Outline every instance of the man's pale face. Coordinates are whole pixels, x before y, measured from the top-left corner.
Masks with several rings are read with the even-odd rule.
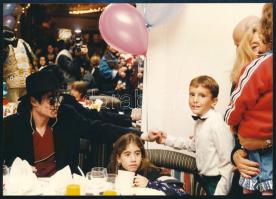
[[[58,96],[50,92],[46,94],[42,97],[41,103],[35,100],[35,101],[33,104],[33,110],[37,112],[40,115],[46,117],[53,118],[57,117],[57,115],[61,100],[62,96]]]
[[[201,86],[196,86],[198,87],[191,86],[189,89],[189,105],[192,112],[196,115],[201,116],[206,113],[212,108],[214,108],[217,102],[217,98],[213,98],[211,93],[210,90]]]

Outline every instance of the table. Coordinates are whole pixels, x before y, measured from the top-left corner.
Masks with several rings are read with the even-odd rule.
[[[34,186],[32,190],[29,190],[23,193],[9,193],[3,192],[3,196],[10,195],[51,195],[63,195],[65,194],[65,190],[55,190],[51,188],[50,183],[50,178],[38,178],[37,186]],[[165,193],[161,191],[149,188],[146,188],[134,187],[126,190],[126,189],[122,191],[118,190],[116,190],[119,196],[120,195],[130,195],[128,196],[135,195],[147,196],[160,195],[165,195]],[[84,184],[80,184],[81,188],[81,195],[92,195],[88,190],[84,190],[88,187]],[[101,195],[102,193],[102,192],[98,194],[96,195]],[[97,194],[92,194],[95,195]]]

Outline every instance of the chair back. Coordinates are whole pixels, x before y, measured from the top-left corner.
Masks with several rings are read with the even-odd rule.
[[[174,151],[167,150],[161,149],[146,149],[147,156],[152,163],[157,166],[175,170],[181,172],[187,173],[189,177],[190,190],[187,190],[185,183],[187,183],[187,181],[184,182],[184,187],[185,191],[192,195],[206,195],[206,192],[204,188],[204,185],[202,184],[200,176],[198,174],[198,170],[197,170],[195,158],[189,155],[182,153]]]

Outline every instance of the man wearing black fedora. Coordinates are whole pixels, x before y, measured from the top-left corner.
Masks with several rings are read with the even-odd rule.
[[[101,120],[105,122],[116,124],[121,126],[130,127],[132,126],[132,122],[134,122],[141,119],[141,115],[137,114],[134,110],[130,115],[116,113],[108,110],[102,109],[99,112],[95,109],[88,109],[83,107],[72,95],[64,93],[62,93],[63,99],[62,103],[64,103],[73,106],[76,110],[78,112],[85,117],[90,119],[97,120]],[[62,72],[61,73],[60,68],[58,65],[52,64],[42,69],[42,71],[48,71],[53,73],[59,81],[59,86],[61,89],[64,88],[64,83],[65,83]],[[25,107],[19,106],[18,105],[18,109],[24,108]]]
[[[50,176],[58,170],[67,165],[71,168],[72,172],[77,172],[77,166],[79,147],[79,137],[86,138],[98,143],[106,143],[113,142],[122,135],[132,130],[140,136],[142,132],[134,129],[119,126],[97,120],[89,120],[81,115],[71,106],[61,103],[62,99],[58,89],[59,85],[58,81],[55,75],[48,71],[40,71],[27,76],[26,83],[27,94],[21,100],[20,105],[26,108],[3,119],[3,158],[9,167],[15,158],[19,157],[26,160],[37,169],[37,176],[45,177]],[[143,140],[149,140],[148,136],[143,136]]]

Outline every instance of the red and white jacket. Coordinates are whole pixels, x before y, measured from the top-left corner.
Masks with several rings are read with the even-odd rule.
[[[238,133],[242,136],[246,138],[268,139],[272,137],[272,105],[273,93],[272,88],[273,80],[272,76],[273,72],[272,69],[273,61],[272,57],[273,57],[272,53],[268,53],[253,61],[248,65],[244,69],[240,76],[239,81],[236,87],[231,96],[231,100],[225,114],[225,118],[224,118],[228,125],[232,126],[239,125]]]

